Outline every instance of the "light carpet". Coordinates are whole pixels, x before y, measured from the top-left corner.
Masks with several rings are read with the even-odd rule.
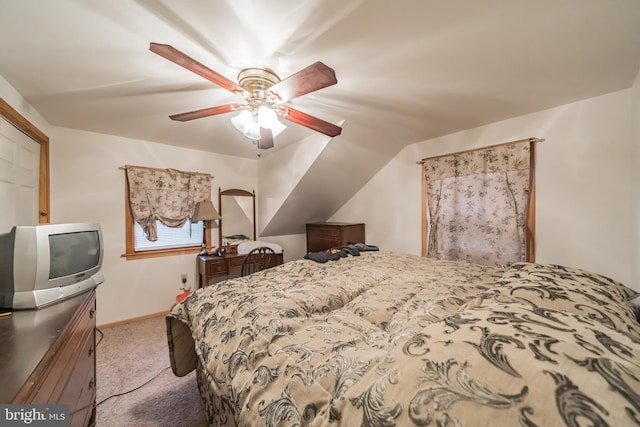
[[[97,380],[97,427],[148,426],[177,426],[194,427],[207,426],[194,371],[184,377],[176,377],[171,370],[169,358],[164,315],[114,326],[100,327],[104,336],[100,341],[100,332],[96,333],[98,344],[96,351]]]

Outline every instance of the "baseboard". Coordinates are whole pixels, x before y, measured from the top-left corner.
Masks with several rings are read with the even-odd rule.
[[[169,310],[153,313],[141,316],[113,322],[100,325],[96,326],[99,328],[107,328],[115,326],[121,326],[125,324],[131,323],[148,319],[157,317],[164,316],[169,313]]]

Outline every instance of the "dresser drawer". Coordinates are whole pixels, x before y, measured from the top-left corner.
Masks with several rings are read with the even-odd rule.
[[[226,268],[224,259],[221,260],[217,262],[211,262],[211,261],[207,263],[207,274],[210,275],[216,275],[221,274],[226,275]]]
[[[95,413],[96,382],[95,361],[95,289],[64,301],[32,312],[16,313],[13,320],[17,323],[12,327],[20,326],[19,330],[28,333],[28,329],[23,324],[39,325],[30,334],[35,334],[47,328],[50,323],[58,324],[64,319],[63,327],[58,326],[47,334],[57,334],[54,341],[46,344],[48,348],[38,364],[12,399],[10,403],[23,404],[69,404],[70,426],[85,426],[91,422]],[[43,341],[48,337],[41,337]]]
[[[337,227],[333,227],[317,226],[318,227],[313,227],[307,232],[310,234],[317,237],[322,238],[339,238],[341,235],[341,229]]]
[[[236,256],[232,256],[228,258],[227,257],[227,261],[229,268],[241,267],[243,264],[246,257],[245,255],[240,255]]]
[[[26,397],[26,403],[50,403],[54,402],[67,403],[60,400],[65,391],[68,382],[76,373],[76,366],[79,360],[83,359],[80,353],[93,334],[95,323],[95,298],[79,310],[74,320],[67,325],[66,338],[63,346],[53,353],[52,358],[43,365],[39,385],[32,389],[30,396]],[[89,359],[93,363],[93,353]]]
[[[59,402],[70,405],[71,426],[82,425],[86,425],[86,420],[90,412],[88,410],[93,404],[96,384],[94,359],[95,345],[95,337],[94,333],[89,333],[86,338],[85,344],[79,354],[76,364],[68,381],[60,397]]]
[[[323,251],[335,247],[344,246],[348,244],[359,243],[365,243],[365,225],[362,223],[312,223],[306,224],[307,242],[307,252],[314,252]]]

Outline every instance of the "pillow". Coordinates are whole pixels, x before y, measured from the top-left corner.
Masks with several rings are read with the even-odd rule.
[[[581,316],[589,321],[596,321],[612,329],[633,333],[640,337],[640,327],[631,300],[638,297],[638,293],[618,282],[607,277],[580,269],[551,264],[542,264],[519,262],[511,265],[490,291],[494,297],[515,299],[539,308],[561,311]]]

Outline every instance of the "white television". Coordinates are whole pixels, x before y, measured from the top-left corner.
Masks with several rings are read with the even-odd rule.
[[[99,223],[67,223],[65,224],[44,224],[29,226],[16,226],[8,233],[0,234],[0,308],[16,310],[23,309],[36,309],[58,302],[94,288],[105,280],[101,271],[103,256],[103,240]]]

